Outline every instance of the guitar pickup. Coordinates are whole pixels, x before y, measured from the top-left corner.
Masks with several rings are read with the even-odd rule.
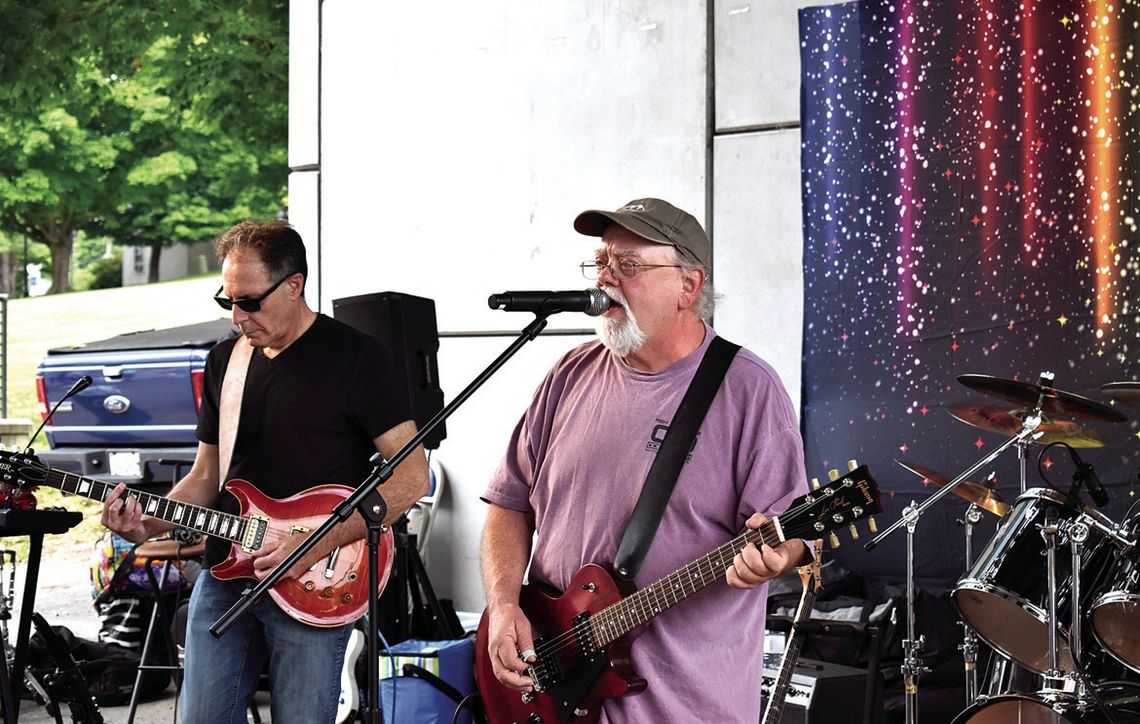
[[[247,553],[251,553],[259,549],[265,541],[265,535],[268,528],[269,519],[264,516],[250,515],[241,542],[242,549]]]

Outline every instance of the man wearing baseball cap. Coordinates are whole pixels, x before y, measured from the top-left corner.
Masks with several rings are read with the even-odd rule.
[[[535,663],[535,632],[519,598],[528,564],[530,582],[565,591],[582,565],[594,563],[611,566],[649,470],[683,396],[716,333],[708,323],[714,305],[709,275],[712,245],[694,216],[660,199],[642,197],[614,211],[589,210],[577,215],[573,226],[580,234],[601,239],[581,271],[614,301],[597,325],[599,339],[570,350],[549,372],[514,431],[505,456],[483,495],[490,507],[484,533],[482,561],[487,603],[487,654],[504,698],[533,690],[527,664]],[[807,488],[796,411],[774,370],[751,352],[737,351],[691,446],[634,584],[639,589],[690,563],[779,512]],[[630,632],[632,668],[648,685],[641,693],[603,700],[601,722],[691,721],[756,722],[759,718],[766,582],[809,556],[801,540],[770,547],[747,546],[724,572],[725,584],[715,583]]]

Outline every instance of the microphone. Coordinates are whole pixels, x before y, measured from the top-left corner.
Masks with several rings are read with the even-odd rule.
[[[41,422],[35,431],[30,437],[24,452],[28,454],[31,450],[31,445],[35,438],[42,430],[62,403],[87,388],[94,382],[90,375],[84,375],[77,380],[72,386],[55,404]]]
[[[547,315],[562,312],[583,312],[589,316],[599,316],[612,306],[612,299],[598,288],[592,288],[584,291],[510,291],[499,294],[492,294],[488,299],[488,304],[491,309],[500,309],[511,312],[533,312],[540,315]]]
[[[1089,495],[1097,507],[1103,507],[1107,506],[1109,499],[1108,493],[1096,473],[1091,463],[1086,463],[1080,458],[1075,449],[1070,448],[1070,453],[1076,468],[1074,475],[1074,480],[1082,480]]]

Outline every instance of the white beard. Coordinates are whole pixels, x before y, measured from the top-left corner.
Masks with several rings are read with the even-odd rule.
[[[595,325],[600,340],[605,347],[620,358],[625,358],[642,347],[646,341],[646,336],[638,324],[631,310],[626,305],[626,300],[618,288],[612,287],[603,287],[603,291],[614,300],[621,303],[624,314],[620,317],[602,316],[597,318]]]

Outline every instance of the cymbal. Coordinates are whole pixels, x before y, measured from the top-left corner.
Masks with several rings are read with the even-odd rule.
[[[1123,402],[1140,407],[1140,382],[1118,382],[1105,384],[1101,388],[1103,394],[1111,399]]]
[[[953,417],[972,426],[997,433],[1009,437],[1016,435],[1023,427],[1023,419],[1030,411],[1023,409],[1007,410],[999,407],[976,404],[959,403],[949,406],[948,410]],[[1075,422],[1045,418],[1036,430],[1045,433],[1035,441],[1043,445],[1061,441],[1075,448],[1095,448],[1102,447],[1106,444],[1095,430]]]
[[[964,481],[955,487],[952,492],[983,509],[1000,516],[1004,516],[1010,506],[1001,499],[998,493],[988,486],[970,481]],[[940,487],[950,482],[951,478],[929,468],[903,460],[895,459],[895,462],[907,470]]]
[[[1108,422],[1125,422],[1128,418],[1123,414],[1107,406],[1084,397],[1054,388],[1043,388],[1039,385],[985,375],[965,374],[957,377],[960,383],[983,394],[1017,404],[1022,407],[1032,410],[1043,390],[1045,392],[1041,410],[1045,413]]]

